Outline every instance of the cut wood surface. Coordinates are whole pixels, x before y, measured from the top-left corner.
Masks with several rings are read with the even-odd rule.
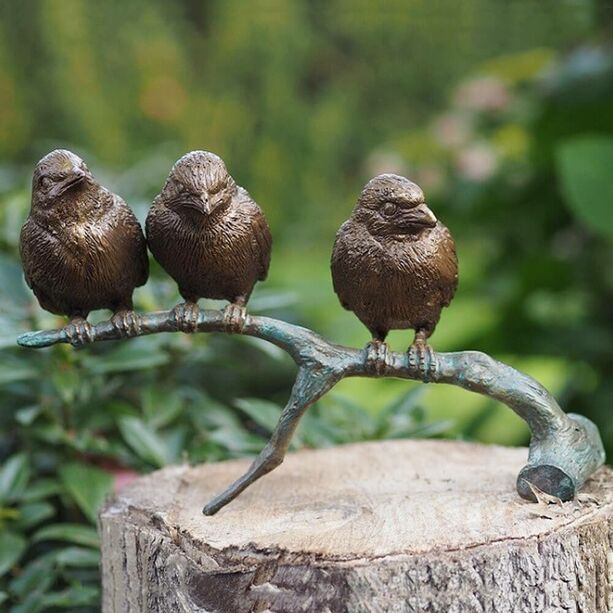
[[[608,559],[612,559],[613,477],[610,468],[602,468],[588,481],[575,501],[564,503],[541,501],[538,505],[520,499],[515,490],[515,477],[526,461],[527,450],[445,441],[389,441],[291,453],[281,467],[255,484],[215,516],[203,517],[201,506],[246,469],[248,459],[196,466],[172,466],[142,478],[123,490],[100,514],[105,612],[158,611],[244,612],[259,611],[319,611],[538,612],[573,611],[601,613],[612,608]]]

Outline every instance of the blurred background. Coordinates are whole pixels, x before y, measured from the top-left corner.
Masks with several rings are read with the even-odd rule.
[[[22,279],[17,237],[29,210],[31,172],[36,161],[54,147],[68,147],[83,157],[100,182],[125,198],[142,220],[174,161],[189,149],[208,149],[222,155],[237,182],[249,190],[268,217],[275,238],[269,279],[257,287],[249,309],[310,327],[338,343],[362,347],[370,336],[355,317],[341,308],[332,289],[328,260],[337,227],[348,217],[364,182],[385,170],[406,175],[422,185],[431,206],[457,239],[461,285],[451,308],[445,310],[432,342],[437,351],[480,349],[534,376],[554,393],[565,410],[582,413],[598,424],[610,452],[613,448],[613,426],[608,416],[613,400],[613,92],[612,4],[595,0],[454,0],[389,2],[332,0],[307,2],[165,1],[5,0],[0,7],[0,607],[15,612],[99,609],[96,510],[107,494],[141,473],[168,463],[214,461],[260,451],[293,384],[294,365],[281,351],[256,339],[213,336],[162,335],[74,350],[66,345],[38,351],[15,348],[15,337],[23,331],[62,326],[62,320],[40,310]],[[528,444],[527,426],[505,406],[459,389],[389,380],[346,380],[307,413],[293,447],[326,445],[391,437],[438,436],[509,445]],[[134,295],[139,310],[170,309],[178,300],[175,285],[154,264],[151,281]],[[412,333],[392,333],[392,348],[406,350]]]

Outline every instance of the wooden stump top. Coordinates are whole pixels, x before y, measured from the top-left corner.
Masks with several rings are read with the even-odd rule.
[[[242,473],[250,463],[247,459],[191,467],[186,465],[165,468],[140,479],[122,490],[102,513],[102,517],[120,514],[141,518],[182,543],[181,547],[250,556],[277,551],[286,555],[321,560],[355,560],[458,550],[514,539],[525,539],[611,514],[613,507],[613,482],[610,468],[602,468],[588,481],[576,501],[562,504],[536,504],[521,500],[515,490],[515,478],[527,459],[527,450],[447,441],[409,440],[357,444],[319,450],[305,450],[288,455],[284,464],[252,486],[212,518],[201,513],[203,505]]]

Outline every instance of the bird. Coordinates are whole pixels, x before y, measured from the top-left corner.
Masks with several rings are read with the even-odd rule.
[[[236,184],[222,159],[212,152],[198,150],[187,153],[175,162],[159,195],[154,199],[146,220],[146,235],[150,251],[161,266],[177,283],[180,294],[185,302],[176,305],[173,310],[177,327],[184,332],[196,331],[199,311],[198,302],[199,298],[220,299],[230,302],[223,310],[224,325],[229,332],[240,332],[246,320],[246,305],[256,283],[266,279],[270,262],[272,239],[269,227],[263,212],[246,190]]]
[[[406,178],[395,174],[381,174],[371,179],[363,189],[349,219],[343,223],[337,233],[331,259],[331,269],[334,290],[344,308],[353,312],[371,333],[372,339],[367,346],[367,359],[376,373],[384,372],[387,349],[385,339],[391,329],[414,329],[415,335],[409,350],[423,370],[433,364],[432,351],[427,341],[436,328],[442,309],[450,304],[456,291],[458,282],[458,265],[455,243],[449,231],[436,217],[425,202],[424,194],[419,186]]]
[[[146,241],[138,220],[124,200],[98,183],[83,160],[77,155],[67,149],[56,149],[44,156],[37,164],[33,174],[31,208],[20,234],[20,252],[25,279],[43,309],[69,318],[69,324],[64,328],[70,342],[75,345],[93,341],[93,330],[87,319],[89,312],[100,309],[108,309],[114,311],[111,321],[122,337],[138,334],[140,320],[133,310],[132,296],[134,289],[147,281],[149,269]]]

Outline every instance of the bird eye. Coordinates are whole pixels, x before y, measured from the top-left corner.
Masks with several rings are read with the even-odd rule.
[[[46,189],[50,186],[52,182],[50,178],[46,176],[43,176],[40,180],[40,184],[42,188]]]
[[[382,210],[383,215],[387,217],[393,216],[397,209],[397,205],[391,202],[387,202],[384,206]]]

